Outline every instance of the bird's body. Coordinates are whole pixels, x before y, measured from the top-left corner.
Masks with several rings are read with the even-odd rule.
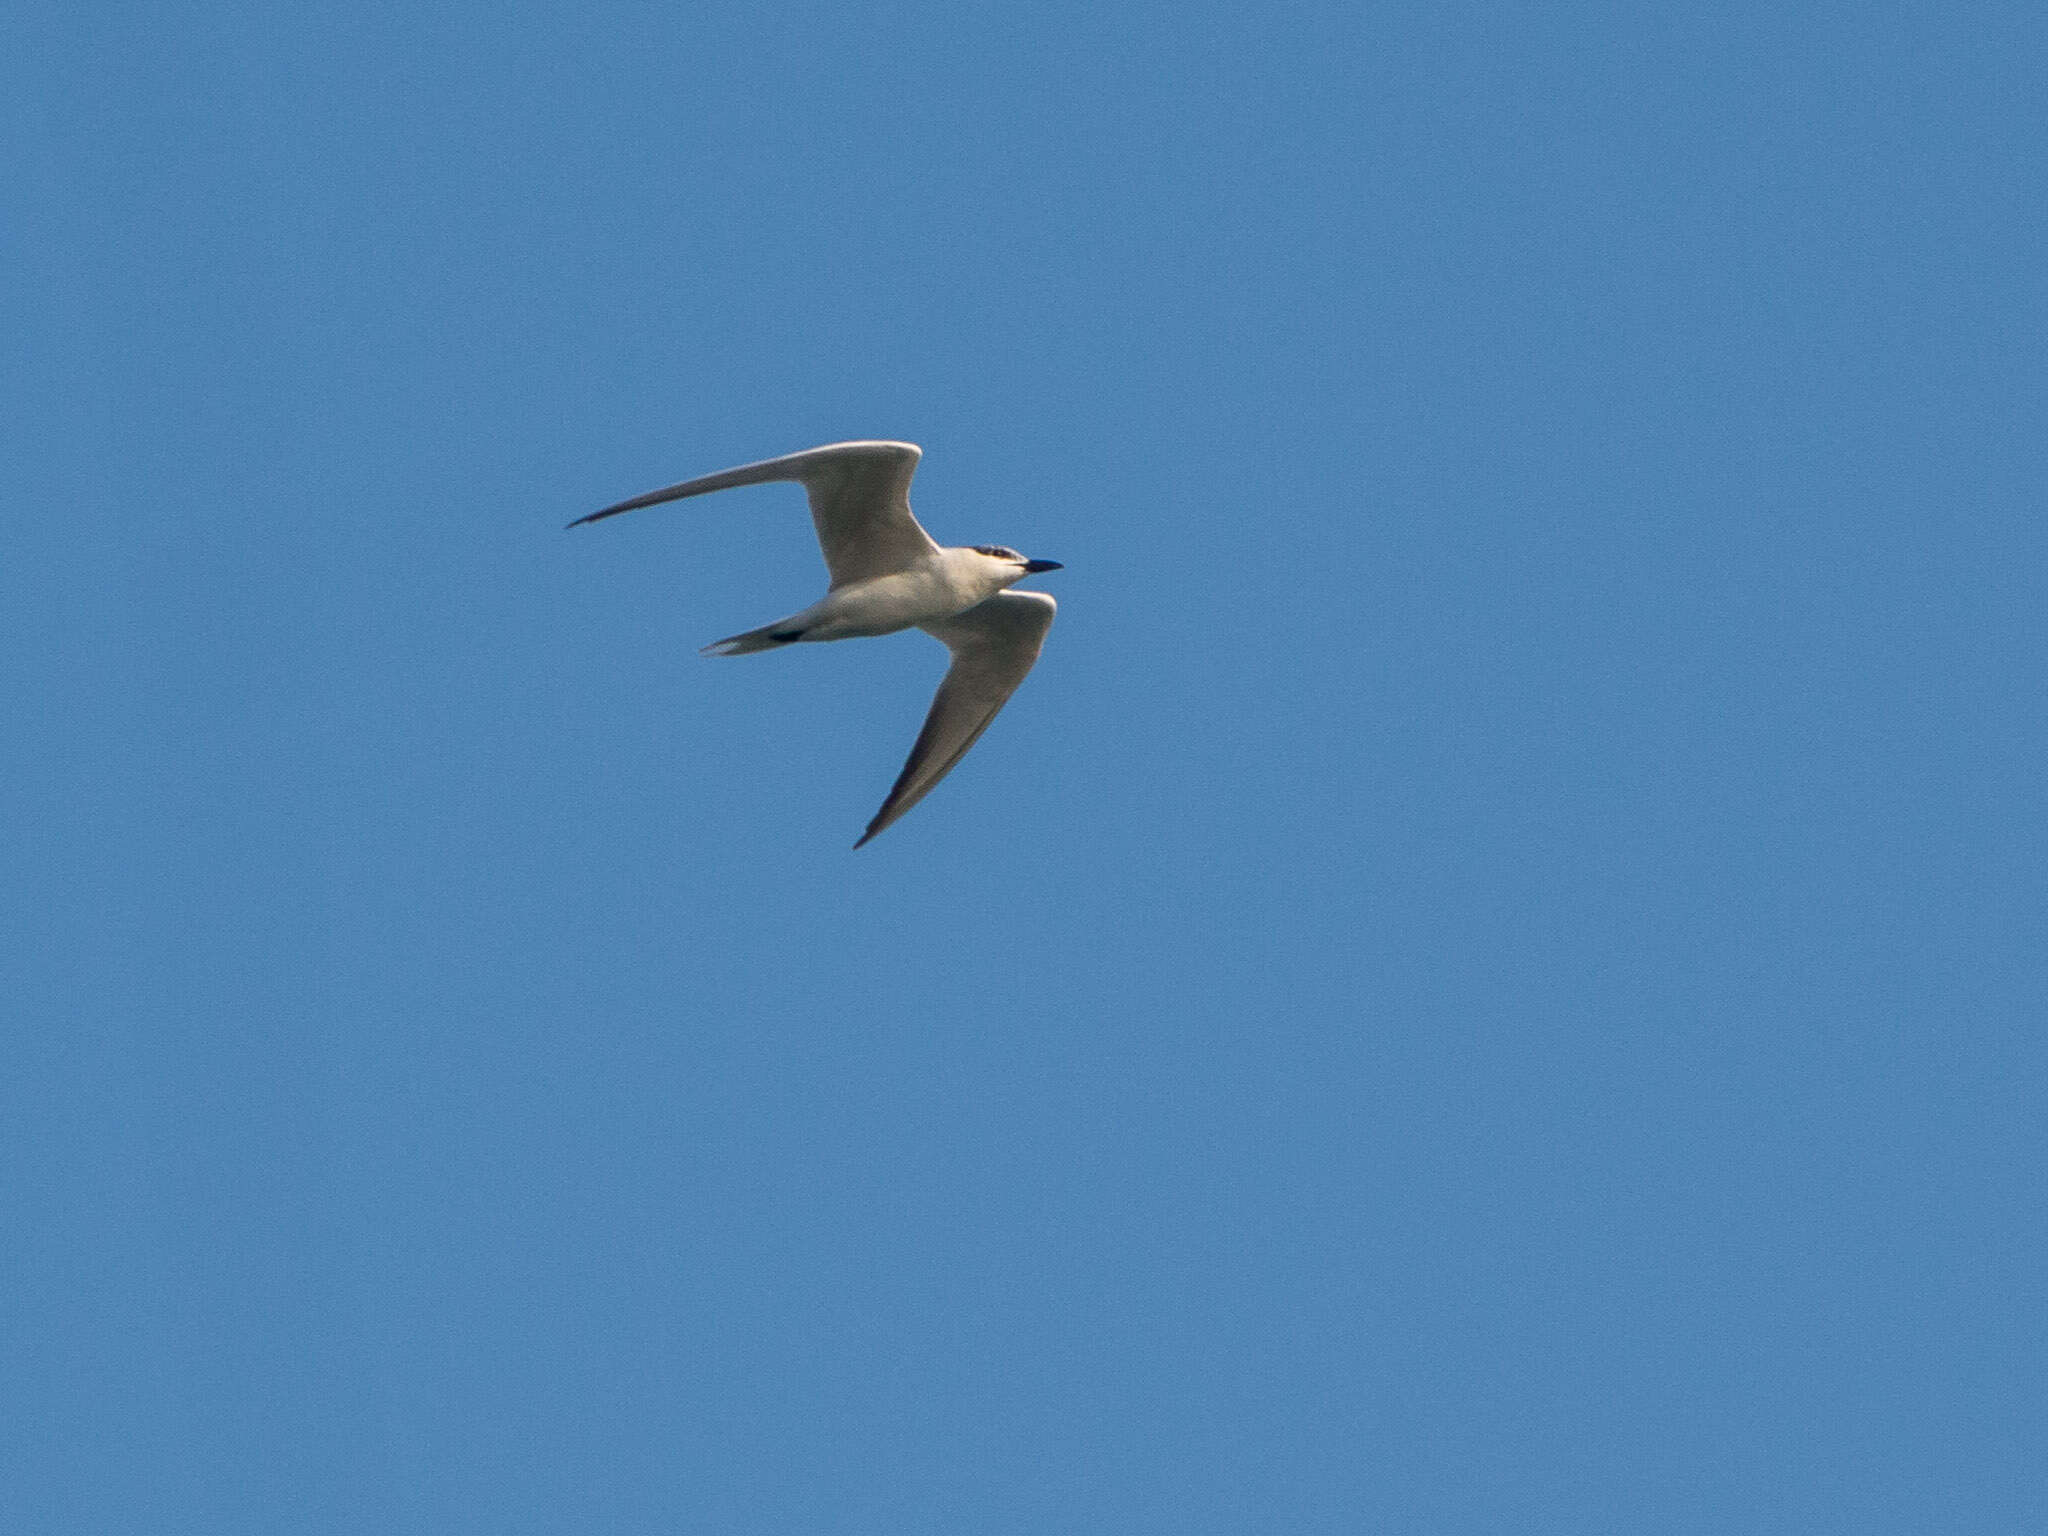
[[[953,617],[996,595],[1020,576],[1015,563],[983,554],[975,548],[935,548],[906,569],[833,586],[819,602],[774,624],[706,646],[706,655],[744,654],[737,644],[757,636],[767,643],[745,649],[762,649],[790,641],[771,637],[787,636],[803,641],[826,641],[882,635]]]
[[[1060,568],[1058,562],[1027,559],[1004,546],[940,547],[910,513],[906,492],[922,451],[912,444],[874,441],[835,444],[686,481],[617,504],[571,523],[571,527],[633,509],[731,487],[790,480],[805,486],[832,582],[824,598],[795,615],[707,645],[706,655],[739,656],[800,643],[877,636],[919,626],[947,645],[954,659],[902,774],[856,848],[907,812],[963,757],[1035,662],[1057,606],[1048,594],[1006,590],[1025,575]]]

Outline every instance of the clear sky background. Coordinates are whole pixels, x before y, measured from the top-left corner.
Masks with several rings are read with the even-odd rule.
[[[0,441],[6,467],[0,1527],[12,1532],[2035,1532],[2048,1528],[2048,657],[2047,23],[2038,5],[358,6],[27,4],[0,20]],[[915,506],[942,543],[1001,542],[1066,563],[1045,660],[959,772],[869,849],[848,851],[900,766],[946,658],[921,634],[710,663],[694,647],[809,603],[824,583],[799,491],[762,487],[564,532],[570,518],[653,485],[830,440],[921,442]]]

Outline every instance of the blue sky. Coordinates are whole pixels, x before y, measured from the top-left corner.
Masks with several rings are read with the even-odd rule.
[[[0,21],[0,440],[10,472],[4,627],[7,1066],[0,1078],[0,1525],[16,1531],[2022,1532],[2048,1523],[2044,761],[2048,25],[2026,6],[756,7],[28,6]],[[823,580],[798,492],[756,488],[565,533],[570,518],[667,480],[861,435],[921,442],[916,507],[941,542],[1001,542],[1066,562],[1045,659],[965,765],[897,828],[850,853],[912,739],[945,656],[919,634],[712,664],[694,647],[810,602]]]

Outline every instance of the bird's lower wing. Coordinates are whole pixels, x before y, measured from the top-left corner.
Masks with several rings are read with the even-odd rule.
[[[790,481],[804,485],[833,587],[902,570],[935,551],[937,547],[911,514],[907,493],[922,450],[908,443],[865,441],[833,444],[700,477],[633,497],[577,520],[572,527],[636,509],[719,490],[763,483]]]
[[[887,798],[854,847],[862,846],[913,808],[964,757],[1034,665],[1057,609],[1053,598],[1046,593],[1005,591],[953,618],[921,627],[947,645],[954,657],[905,766]]]

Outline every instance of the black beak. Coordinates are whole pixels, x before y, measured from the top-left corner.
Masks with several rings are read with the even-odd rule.
[[[1047,571],[1063,569],[1062,563],[1057,561],[1038,559],[1033,559],[1025,561],[1025,570],[1028,575]]]

